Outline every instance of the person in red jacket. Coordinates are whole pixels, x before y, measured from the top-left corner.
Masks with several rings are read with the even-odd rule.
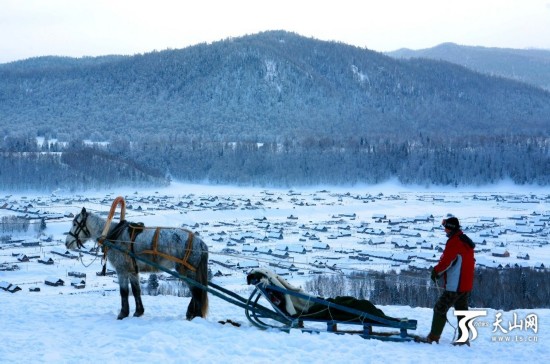
[[[448,239],[438,264],[432,269],[431,278],[437,285],[437,280],[442,276],[444,280],[444,290],[435,305],[434,308],[431,330],[428,336],[420,341],[430,343],[434,342],[438,343],[447,320],[447,312],[452,306],[457,310],[468,310],[468,299],[473,286],[475,264],[474,251],[475,244],[469,237],[462,232],[459,221],[455,216],[441,221]],[[469,346],[469,341],[465,343]],[[460,320],[461,316],[456,318]]]

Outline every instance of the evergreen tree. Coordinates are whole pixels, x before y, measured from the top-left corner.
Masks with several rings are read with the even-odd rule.
[[[154,296],[158,294],[159,282],[158,277],[155,273],[151,273],[148,279],[147,288],[149,295],[153,295]]]

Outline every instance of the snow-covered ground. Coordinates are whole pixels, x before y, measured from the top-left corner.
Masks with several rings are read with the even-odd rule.
[[[400,343],[365,340],[357,336],[328,334],[309,334],[294,330],[290,334],[276,331],[262,331],[248,324],[242,309],[212,297],[209,316],[205,319],[185,320],[185,310],[189,299],[170,296],[144,296],[145,316],[138,318],[132,318],[116,321],[119,305],[118,294],[49,295],[9,294],[0,292],[2,317],[0,356],[2,363],[35,363],[39,362],[66,363],[264,363],[275,361],[289,363],[427,363],[438,361],[449,363],[520,363],[544,360],[550,356],[550,310],[544,309],[531,311],[521,310],[502,313],[507,325],[513,319],[512,314],[516,313],[519,321],[532,312],[538,314],[538,332],[516,329],[508,336],[512,342],[492,342],[493,336],[504,336],[500,332],[492,333],[493,327],[479,327],[477,338],[470,347],[455,347],[450,344],[454,330],[447,325],[439,345],[418,344],[413,342]],[[404,316],[418,319],[418,333],[428,333],[431,320],[431,310],[426,308],[394,307],[380,307],[388,314],[398,317]],[[487,318],[478,320],[493,325],[496,312],[490,309]],[[219,324],[218,321],[229,319],[241,323],[241,327]],[[449,319],[454,320],[449,312]]]
[[[248,322],[242,309],[211,295],[210,312],[206,319],[184,320],[189,297],[143,295],[145,316],[116,321],[120,303],[117,285],[112,277],[99,277],[94,273],[101,270],[100,259],[84,253],[81,259],[62,258],[51,251],[63,247],[64,233],[69,229],[71,218],[48,220],[46,231],[40,238],[51,237],[51,242],[41,241],[40,246],[23,247],[18,243],[0,245],[0,263],[20,266],[18,271],[0,271],[0,281],[18,286],[21,290],[11,294],[0,289],[0,357],[2,362],[154,362],[263,363],[275,360],[287,363],[358,363],[381,362],[403,363],[442,360],[446,362],[519,362],[550,357],[550,309],[500,311],[488,309],[486,315],[475,319],[478,335],[470,347],[452,347],[454,329],[447,324],[440,345],[385,342],[350,335],[308,334],[293,329],[290,334],[273,330],[261,331]],[[169,188],[150,191],[124,190],[73,195],[58,193],[54,196],[23,194],[0,196],[0,205],[15,203],[55,214],[78,213],[83,206],[94,211],[107,212],[114,197],[122,194],[133,207],[127,211],[127,219],[157,226],[186,226],[198,231],[211,248],[211,260],[239,263],[244,267],[226,267],[213,263],[211,269],[227,276],[214,278],[214,282],[247,297],[251,288],[246,285],[244,263],[249,261],[285,274],[285,278],[295,285],[301,285],[319,270],[332,274],[356,270],[375,269],[384,270],[406,268],[408,264],[375,258],[361,262],[347,257],[373,249],[396,253],[392,239],[398,237],[415,242],[414,253],[422,252],[418,239],[403,237],[412,230],[420,232],[421,239],[437,245],[445,240],[438,223],[449,214],[455,214],[476,241],[486,240],[489,251],[478,251],[479,259],[504,265],[550,263],[546,222],[542,233],[511,232],[517,226],[533,226],[550,211],[548,190],[505,186],[452,191],[414,189],[393,185],[388,186],[289,190],[175,184]],[[429,332],[432,309],[401,306],[379,306],[388,316],[418,319],[418,328],[414,333],[424,335]],[[246,244],[256,248],[276,250],[279,245],[302,245],[306,250],[305,254],[291,254],[285,259],[255,252],[244,254]],[[71,287],[68,272],[86,272],[86,287],[82,289]],[[358,231],[363,227],[385,231],[382,245],[372,246],[365,242],[378,236]],[[494,257],[490,250],[501,245],[511,254],[509,258]],[[319,241],[306,238],[315,233],[330,250],[315,250],[311,247]],[[46,278],[64,279],[65,286],[54,287],[43,284]],[[294,264],[296,270],[289,271],[272,265],[280,260]],[[336,263],[338,270],[318,268],[314,265],[318,261]],[[37,234],[30,231],[19,238],[29,241],[38,241]],[[393,232],[389,220],[400,220],[401,232]],[[432,215],[434,220],[413,223],[411,218]],[[264,236],[282,230],[283,240]],[[217,323],[228,319],[240,323],[240,327]],[[55,264],[46,265],[36,262],[51,256]],[[531,256],[528,262],[516,257],[525,251]],[[243,232],[253,236],[232,244]],[[19,262],[18,254],[30,256],[30,262]],[[0,208],[0,217],[14,213]],[[315,231],[318,226],[326,226],[328,231]],[[448,316],[454,326],[456,321],[451,311]],[[489,216],[496,219],[489,224],[484,222]],[[30,292],[38,286],[40,292]],[[385,214],[385,219],[374,218]]]

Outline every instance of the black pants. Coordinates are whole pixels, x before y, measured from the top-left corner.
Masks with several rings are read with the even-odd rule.
[[[448,310],[452,307],[456,310],[468,310],[468,300],[470,293],[468,292],[456,292],[444,291],[439,298],[434,307],[434,311],[431,332],[435,336],[440,337],[446,323]],[[461,317],[457,317],[457,321],[460,321]],[[459,329],[459,338],[461,334]]]

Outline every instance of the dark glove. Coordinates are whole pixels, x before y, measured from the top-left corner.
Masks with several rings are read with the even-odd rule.
[[[431,276],[431,280],[435,283],[437,283],[438,275],[438,274],[435,269],[432,269]]]

